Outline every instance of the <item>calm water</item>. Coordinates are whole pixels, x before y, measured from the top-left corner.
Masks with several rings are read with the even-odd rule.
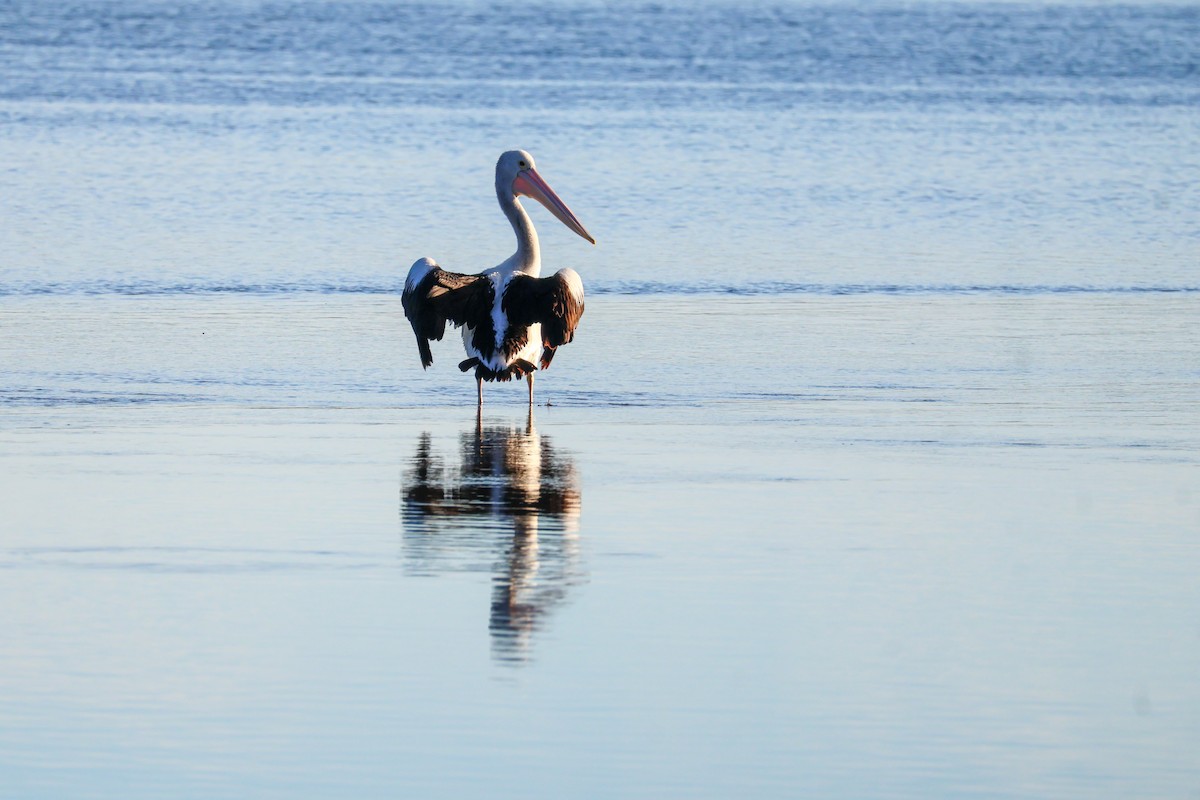
[[[0,600],[0,796],[17,798],[576,797],[1200,797],[1200,144],[1200,9],[1193,5],[765,4],[191,2],[0,2]],[[500,262],[513,246],[490,185],[497,153],[523,146],[601,244],[593,249],[535,208],[548,267],[575,266],[587,284],[588,308],[577,339],[538,382],[539,407],[527,415],[521,386],[490,386],[480,420],[451,340],[423,373],[395,296],[408,265],[421,254],[467,272]]]

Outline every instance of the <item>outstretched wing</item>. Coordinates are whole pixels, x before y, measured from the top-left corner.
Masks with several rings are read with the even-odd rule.
[[[433,364],[429,341],[443,339],[447,320],[459,326],[490,307],[492,290],[491,281],[480,275],[463,275],[442,270],[433,259],[423,258],[415,262],[409,272],[402,297],[402,303],[406,317],[410,322],[416,336],[422,364],[424,369]]]
[[[507,285],[501,302],[510,324],[523,325],[541,324],[543,351],[540,368],[547,368],[554,355],[556,348],[571,341],[584,311],[584,293],[582,281],[574,270],[566,268],[547,278],[535,278],[522,274],[514,275]]]

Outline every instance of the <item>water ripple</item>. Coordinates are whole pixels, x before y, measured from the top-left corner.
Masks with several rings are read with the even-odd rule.
[[[1200,294],[1200,285],[1138,284],[1117,285],[1103,284],[984,284],[815,283],[764,281],[737,283],[706,282],[607,281],[587,285],[589,295],[660,296],[724,295],[737,296],[808,295],[823,296],[869,295],[981,295],[1172,294]],[[393,279],[377,281],[325,281],[216,283],[139,280],[131,281],[27,282],[0,283],[0,297],[175,296],[241,295],[256,296],[319,295],[399,295],[402,286]]]

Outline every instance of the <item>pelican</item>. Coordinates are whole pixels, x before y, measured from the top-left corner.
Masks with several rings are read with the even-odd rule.
[[[537,200],[568,228],[594,245],[595,241],[573,213],[537,172],[532,156],[524,150],[503,152],[495,167],[495,188],[500,207],[512,225],[517,241],[517,252],[497,266],[476,274],[461,274],[443,270],[433,258],[420,258],[410,267],[402,297],[403,309],[414,330],[423,369],[433,364],[429,341],[442,339],[447,321],[461,328],[467,358],[458,365],[463,372],[473,369],[477,384],[477,408],[482,408],[483,382],[526,377],[532,407],[535,370],[548,368],[558,347],[571,342],[585,307],[582,279],[568,267],[542,279],[539,242],[533,223],[517,198],[524,196]]]

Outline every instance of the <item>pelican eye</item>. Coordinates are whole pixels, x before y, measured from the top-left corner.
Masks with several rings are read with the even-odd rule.
[[[527,161],[522,160],[520,161],[519,162],[519,167],[521,168],[525,168],[528,166],[526,162]]]

